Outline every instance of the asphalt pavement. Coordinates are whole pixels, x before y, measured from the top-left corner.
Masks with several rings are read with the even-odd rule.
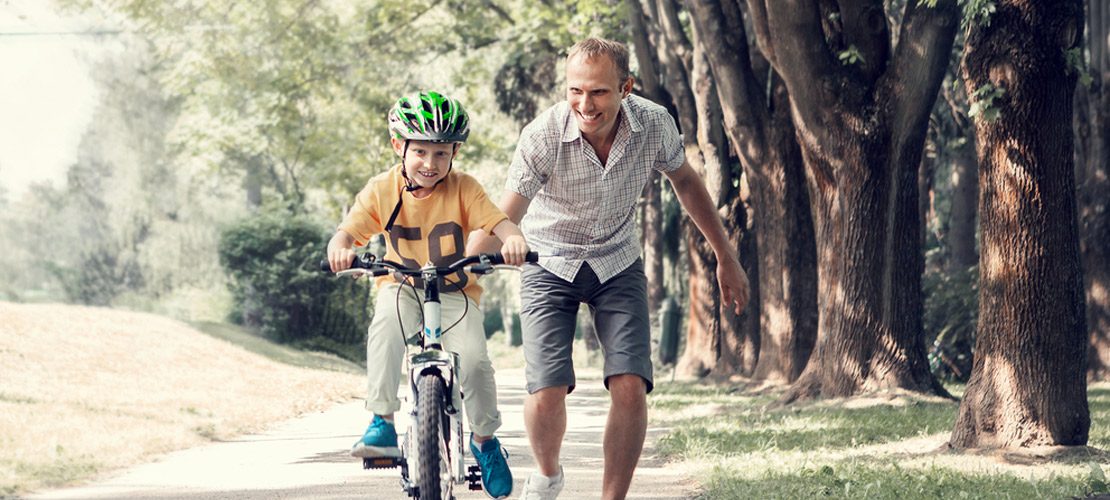
[[[348,455],[349,446],[361,436],[369,418],[360,401],[338,405],[327,411],[305,415],[273,426],[269,431],[164,455],[153,462],[119,472],[86,485],[28,495],[28,499],[304,499],[389,499],[406,498],[400,487],[399,470],[362,470],[361,460]],[[596,373],[587,372],[574,392],[568,396],[568,429],[561,458],[567,482],[560,499],[599,498],[602,466],[602,436],[609,404],[608,395]],[[514,498],[519,495],[525,480],[535,469],[524,430],[522,405],[525,397],[522,369],[498,371],[499,399],[504,426],[496,433],[510,454],[509,460],[514,476]],[[655,456],[653,444],[667,430],[649,427],[647,442],[628,499],[683,499],[695,496],[696,484]],[[489,498],[481,491],[468,491],[463,484],[455,488],[458,500]],[[407,407],[397,414],[400,419]]]

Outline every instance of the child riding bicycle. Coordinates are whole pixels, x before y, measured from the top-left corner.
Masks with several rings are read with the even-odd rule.
[[[452,170],[453,160],[469,134],[469,117],[459,101],[431,90],[399,98],[388,114],[392,146],[402,162],[368,181],[327,246],[328,260],[334,273],[348,268],[355,256],[353,245],[364,246],[375,234],[387,235],[387,258],[416,268],[426,263],[446,265],[464,257],[466,234],[479,229],[497,236],[504,242],[501,251],[507,264],[521,265],[529,249],[519,228],[490,201],[481,185],[470,175]],[[483,486],[491,498],[506,498],[512,491],[512,476],[499,441],[493,434],[501,424],[492,365],[488,357],[482,317],[477,308],[481,290],[475,279],[462,272],[441,284],[442,317],[447,326],[461,317],[460,324],[441,340],[446,349],[459,354],[465,411],[472,431],[470,449],[480,467]],[[352,446],[352,457],[400,456],[392,414],[401,408],[397,393],[401,378],[406,336],[420,325],[420,298],[396,276],[377,277],[378,296],[367,342],[368,395],[365,407],[374,415],[362,438]]]

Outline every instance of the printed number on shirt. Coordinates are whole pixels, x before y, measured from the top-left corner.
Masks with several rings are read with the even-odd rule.
[[[431,262],[436,265],[448,265],[464,257],[464,238],[462,227],[454,222],[446,222],[434,226],[427,236],[428,254]],[[420,241],[425,239],[420,227],[406,227],[395,224],[389,234],[392,247],[400,257],[402,264],[408,267],[418,268],[425,265],[402,253],[400,245],[401,240]],[[468,276],[460,270],[454,277],[445,278],[440,291],[444,293],[462,290],[468,282]],[[443,254],[443,239],[452,240],[454,252]],[[413,277],[414,285],[421,289],[424,285],[423,278]]]

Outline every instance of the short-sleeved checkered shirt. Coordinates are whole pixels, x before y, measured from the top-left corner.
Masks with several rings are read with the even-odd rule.
[[[652,168],[666,173],[678,169],[685,161],[682,141],[673,119],[663,107],[632,94],[622,101],[618,129],[606,165],[602,165],[595,151],[583,137],[566,101],[557,104],[540,115],[522,131],[508,177],[506,189],[532,200],[521,226],[530,247],[541,254],[540,265],[554,274],[572,282],[583,262],[587,262],[601,281],[605,282],[632,264],[641,254],[635,210]]]

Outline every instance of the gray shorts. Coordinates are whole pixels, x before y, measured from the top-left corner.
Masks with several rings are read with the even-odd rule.
[[[521,321],[526,368],[527,391],[532,393],[547,387],[566,386],[571,393],[576,383],[571,353],[580,302],[588,304],[593,317],[604,356],[604,374],[606,388],[610,376],[633,373],[644,379],[649,394],[653,387],[653,370],[650,354],[650,329],[645,275],[642,260],[638,260],[605,283],[600,283],[595,273],[584,262],[572,284],[535,264],[525,264],[521,279]]]

